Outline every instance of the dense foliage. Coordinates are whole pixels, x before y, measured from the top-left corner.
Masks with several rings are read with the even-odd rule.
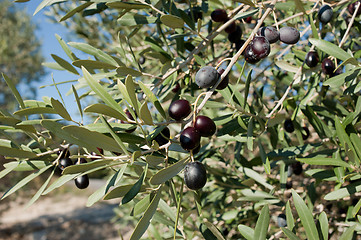
[[[2,75],[19,103],[19,110],[13,113],[1,111],[1,130],[9,137],[0,140],[0,154],[11,160],[0,174],[0,178],[15,171],[30,171],[29,175],[7,191],[2,198],[7,197],[41,174],[51,172],[48,179],[29,203],[73,180],[79,188],[86,188],[91,180],[87,175],[106,168],[110,172],[106,184],[89,197],[87,207],[101,200],[120,198],[121,208],[132,208],[132,215],[137,221],[131,240],[147,236],[153,239],[191,239],[195,238],[216,239],[273,239],[278,238],[301,239],[350,239],[361,231],[360,201],[361,182],[360,161],[361,157],[360,118],[361,109],[360,86],[360,4],[348,1],[323,1],[330,7],[323,7],[319,1],[254,1],[250,0],[228,1],[152,1],[148,0],[128,1],[44,1],[38,7],[37,12],[46,7],[51,9],[49,16],[63,23],[86,42],[66,42],[58,35],[58,41],[64,50],[64,57],[53,55],[54,62],[44,64],[53,68],[71,72],[77,77],[68,93],[73,95],[82,120],[74,120],[62,103],[55,96],[43,97],[43,101],[23,100],[9,78]],[[29,143],[15,142],[10,135],[20,132],[33,138]],[[58,167],[62,169],[62,177],[52,175]],[[55,118],[47,119],[43,114],[54,114]],[[84,119],[95,119],[87,125]]]

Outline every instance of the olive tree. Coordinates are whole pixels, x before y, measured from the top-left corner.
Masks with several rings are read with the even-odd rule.
[[[10,138],[0,140],[0,154],[14,160],[4,165],[0,178],[15,171],[29,171],[29,175],[3,194],[2,200],[41,174],[49,174],[48,179],[28,204],[73,180],[78,188],[86,188],[91,180],[87,175],[103,169],[109,169],[109,175],[105,185],[90,195],[87,203],[89,207],[101,200],[119,199],[122,208],[131,208],[133,217],[137,220],[131,239],[141,239],[146,231],[150,238],[161,239],[267,239],[283,238],[298,239],[350,239],[361,231],[359,210],[361,206],[360,193],[361,189],[360,160],[361,156],[360,121],[361,106],[359,74],[360,2],[353,1],[305,1],[254,1],[250,0],[228,1],[69,1],[42,1],[37,10],[50,7],[54,19],[63,23],[86,41],[66,43],[59,35],[57,39],[68,59],[53,55],[54,61],[47,66],[73,73],[77,78],[70,87],[68,94],[72,94],[82,120],[76,122],[56,96],[43,97],[43,101],[24,101],[8,79],[4,77],[18,102],[20,109],[13,113],[0,116],[4,131],[9,134],[19,131],[32,137],[28,143],[16,142]],[[50,119],[28,120],[28,115],[54,114],[57,118]],[[53,173],[59,167],[62,171],[61,177],[54,177]],[[85,125],[84,116],[94,119],[91,123]],[[86,99],[92,99],[93,103],[85,107]]]

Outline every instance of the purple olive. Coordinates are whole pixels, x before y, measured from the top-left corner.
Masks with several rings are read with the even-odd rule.
[[[283,43],[290,44],[294,44],[298,42],[300,38],[300,34],[298,30],[297,29],[293,27],[288,27],[282,27],[279,32],[279,38]]]
[[[198,162],[190,162],[185,166],[184,173],[184,180],[186,185],[189,189],[196,190],[203,188],[207,181],[207,174],[206,169],[202,163]]]

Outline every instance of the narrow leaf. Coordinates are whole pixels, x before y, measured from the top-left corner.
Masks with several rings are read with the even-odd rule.
[[[319,49],[323,51],[323,52],[327,54],[343,61],[347,60],[348,58],[352,58],[352,56],[348,53],[336,45],[328,41],[322,39],[318,39],[310,38],[309,41]]]
[[[149,125],[153,125],[153,122],[151,114],[148,108],[147,102],[145,100],[144,103],[141,105],[139,115],[140,113],[140,117],[144,122],[145,124]]]
[[[61,102],[53,98],[51,98],[51,103],[56,112],[62,117],[66,120],[71,121],[72,121],[72,119],[70,115]]]
[[[323,239],[328,239],[328,229],[329,231],[328,225],[328,221],[326,213],[323,210],[319,216],[319,220],[321,231],[321,233],[323,237]]]
[[[158,185],[167,181],[177,175],[184,167],[188,161],[190,159],[183,159],[172,165],[159,171],[154,175],[152,177],[150,180],[150,183],[154,185]]]
[[[124,114],[122,114],[118,111],[111,107],[110,106],[98,103],[97,103],[89,106],[84,109],[84,112],[89,112],[94,113],[101,114],[121,120],[126,121],[127,121],[127,119]]]
[[[12,92],[14,96],[19,104],[20,108],[25,108],[25,106],[23,100],[21,96],[16,88],[15,84],[14,83],[6,74],[2,73],[2,75],[5,81]]]
[[[123,205],[127,203],[133,199],[139,192],[146,176],[147,170],[148,170],[148,166],[147,164],[142,174],[135,184],[132,187],[125,195],[122,200],[122,203]]]
[[[52,58],[62,67],[71,73],[78,75],[79,75],[79,74],[75,68],[68,62],[62,58],[54,54],[51,54]]]
[[[254,240],[254,229],[251,228],[245,225],[240,224],[239,226],[238,224],[238,229],[243,236],[244,237],[248,240]]]
[[[269,212],[269,208],[268,204],[263,207],[259,216],[256,223],[254,235],[254,239],[263,240],[265,240],[268,231],[270,218]]]

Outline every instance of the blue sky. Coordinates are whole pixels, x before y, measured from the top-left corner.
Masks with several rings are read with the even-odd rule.
[[[42,1],[38,0],[33,0],[23,3],[14,3],[18,9],[25,9],[32,18],[32,21],[37,25],[38,29],[36,32],[37,37],[42,43],[42,52],[47,62],[54,62],[50,54],[55,54],[60,57],[69,60],[56,39],[55,34],[57,34],[63,38],[67,42],[69,39],[69,31],[65,27],[60,24],[51,23],[44,14],[44,9],[39,12],[33,17],[33,14],[38,5]],[[47,74],[37,85],[38,87],[45,85],[52,84],[51,74],[53,74],[54,80],[57,82],[76,79],[76,76],[65,71],[59,71],[47,68],[46,67]],[[59,89],[65,102],[66,107],[74,120],[80,121],[79,113],[73,95],[67,96],[64,94],[71,88],[70,84],[59,85]],[[37,99],[40,100],[44,96],[52,97],[56,99],[60,100],[59,95],[54,87],[45,87],[47,88],[38,89]],[[71,39],[73,42],[75,39]],[[22,91],[21,87],[19,90]]]

